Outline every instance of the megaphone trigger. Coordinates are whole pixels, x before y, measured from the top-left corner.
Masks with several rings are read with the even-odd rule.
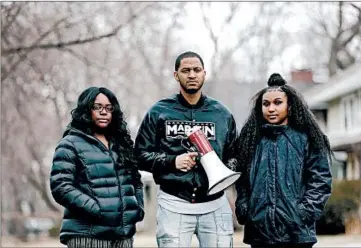
[[[202,156],[202,154],[198,152],[198,155],[193,157],[193,161],[196,161],[194,162],[199,163]]]

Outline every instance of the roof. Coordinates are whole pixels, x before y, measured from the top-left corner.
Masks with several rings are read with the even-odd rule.
[[[361,63],[358,63],[330,78],[329,83],[320,84],[315,86],[310,89],[303,92],[303,95],[308,104],[311,109],[319,108],[319,106],[332,100],[343,96],[355,91],[361,88]]]
[[[360,145],[361,143],[361,129],[359,128],[354,130],[351,132],[347,132],[349,133],[342,132],[337,135],[329,135],[329,139],[331,144],[331,148],[334,150],[344,150],[351,146],[359,143]]]

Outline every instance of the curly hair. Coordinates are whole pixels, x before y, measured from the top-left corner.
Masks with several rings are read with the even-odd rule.
[[[72,119],[69,126],[90,135],[93,135],[93,121],[91,115],[91,111],[97,96],[101,93],[105,95],[113,106],[114,110],[112,113],[112,121],[106,129],[105,131],[105,135],[108,140],[114,141],[116,149],[119,155],[119,159],[124,159],[124,164],[127,166],[137,166],[137,162],[134,155],[133,141],[132,141],[123,112],[120,107],[120,105],[115,95],[109,89],[102,87],[90,87],[81,93],[78,99],[77,107],[71,111]]]
[[[262,107],[262,98],[265,93],[270,90],[276,90],[284,92],[288,99],[288,126],[298,131],[306,134],[309,140],[310,147],[311,147],[327,155],[331,159],[332,152],[331,150],[329,141],[326,135],[322,132],[302,95],[297,92],[293,87],[286,85],[286,82],[279,74],[275,73],[270,76],[268,83],[269,86],[261,90],[252,97],[253,105],[251,112],[244,125],[238,137],[237,136],[236,149],[239,151],[235,154],[239,163],[239,170],[249,172],[256,148],[261,139],[261,127],[268,122],[263,118]]]

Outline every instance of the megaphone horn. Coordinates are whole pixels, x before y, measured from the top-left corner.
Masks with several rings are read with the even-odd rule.
[[[240,177],[241,173],[233,171],[227,168],[219,158],[206,137],[202,130],[194,128],[190,132],[186,133],[190,141],[197,149],[200,153],[201,157],[200,161],[207,175],[209,183],[208,194],[211,195],[219,192],[227,188],[231,185]]]

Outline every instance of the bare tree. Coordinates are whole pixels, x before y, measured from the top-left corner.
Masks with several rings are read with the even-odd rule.
[[[128,19],[121,23],[115,26],[111,31],[104,34],[93,34],[88,36],[84,38],[80,38],[67,40],[63,40],[60,34],[59,28],[64,24],[66,29],[74,25],[74,24],[68,21],[70,20],[65,16],[56,21],[46,30],[42,32],[40,31],[37,38],[29,45],[21,45],[13,47],[2,47],[2,56],[6,56],[16,54],[18,55],[18,59],[12,64],[8,70],[2,71],[2,75],[1,79],[5,80],[9,73],[16,69],[17,66],[22,62],[26,55],[35,50],[40,49],[60,49],[66,47],[84,44],[97,41],[117,35],[120,29],[121,29],[128,23],[135,19],[140,13],[133,13]],[[22,8],[21,3],[18,3],[18,5],[12,5],[8,7],[2,7],[7,15],[5,15],[4,19],[4,28],[2,29],[1,36],[3,37],[9,37],[8,32],[11,31],[11,26],[16,19],[20,12]],[[52,35],[52,34],[57,36],[57,42],[52,42],[50,41],[42,42]],[[15,9],[13,15],[11,9]],[[8,39],[4,38],[5,42]],[[89,33],[92,31],[88,29]],[[7,41],[9,46],[11,46]],[[29,43],[28,41],[25,43]]]
[[[230,75],[238,77],[237,73],[230,73],[226,69],[238,67],[238,71],[242,71],[243,65],[249,64],[245,71],[253,70],[252,78],[245,79],[243,73],[243,80],[257,82],[264,78],[264,75],[267,71],[269,62],[273,59],[271,58],[281,52],[284,47],[286,35],[280,24],[287,16],[285,9],[286,3],[230,3],[228,12],[224,17],[217,33],[211,23],[211,16],[208,15],[207,9],[211,7],[213,3],[201,3],[200,5],[204,24],[208,32],[214,48],[210,63],[211,64],[212,80],[216,81],[221,76]],[[236,17],[242,15],[247,9],[250,4],[256,10],[251,19],[245,25],[237,25]],[[229,41],[224,37],[229,37],[230,29],[236,38],[236,42],[229,44],[224,43]],[[241,54],[242,58],[240,63],[236,56]],[[256,47],[251,46],[255,43]]]
[[[354,2],[335,2],[331,3],[310,3],[305,6],[310,19],[310,23],[309,27],[301,33],[301,38],[309,49],[304,49],[309,51],[309,61],[314,61],[314,67],[323,68],[327,70],[329,77],[335,74],[340,70],[344,70],[361,59],[361,7],[360,3]],[[311,59],[311,57],[315,57],[316,54],[318,59]],[[312,41],[312,46],[310,46],[310,41]]]
[[[140,4],[128,3],[109,4],[86,3],[13,3],[1,5],[2,19],[2,40],[1,44],[2,52],[1,62],[2,76],[2,104],[5,110],[1,113],[4,124],[2,128],[2,144],[8,143],[2,151],[2,159],[12,166],[6,171],[11,186],[30,190],[24,185],[30,184],[51,211],[58,211],[59,207],[51,198],[48,185],[50,164],[49,152],[56,146],[56,141],[60,139],[62,131],[69,120],[69,113],[75,102],[78,94],[88,85],[101,76],[100,85],[107,85],[106,81],[110,77],[104,77],[104,72],[108,72],[112,69],[97,61],[107,60],[102,41],[119,35],[126,26],[148,11],[153,3]],[[133,15],[117,15],[128,5],[135,5]],[[10,206],[14,210],[22,196],[17,194],[15,203]],[[109,18],[105,26],[100,21]],[[25,179],[19,181],[19,177]]]
[[[205,27],[208,32],[213,49],[210,61],[209,60],[211,74],[205,86],[207,93],[216,98],[229,107],[231,111],[235,114],[236,121],[241,125],[248,114],[250,96],[254,94],[257,90],[265,85],[266,79],[270,64],[275,57],[282,53],[287,46],[287,38],[288,34],[282,27],[282,23],[288,16],[287,3],[231,3],[227,5],[223,5],[223,3],[203,3],[199,3],[201,11],[201,16]],[[222,8],[224,15],[219,24],[212,22],[213,19],[210,10],[213,8],[218,9]],[[254,12],[248,15],[250,9]],[[246,16],[249,18],[240,18],[240,16]]]

